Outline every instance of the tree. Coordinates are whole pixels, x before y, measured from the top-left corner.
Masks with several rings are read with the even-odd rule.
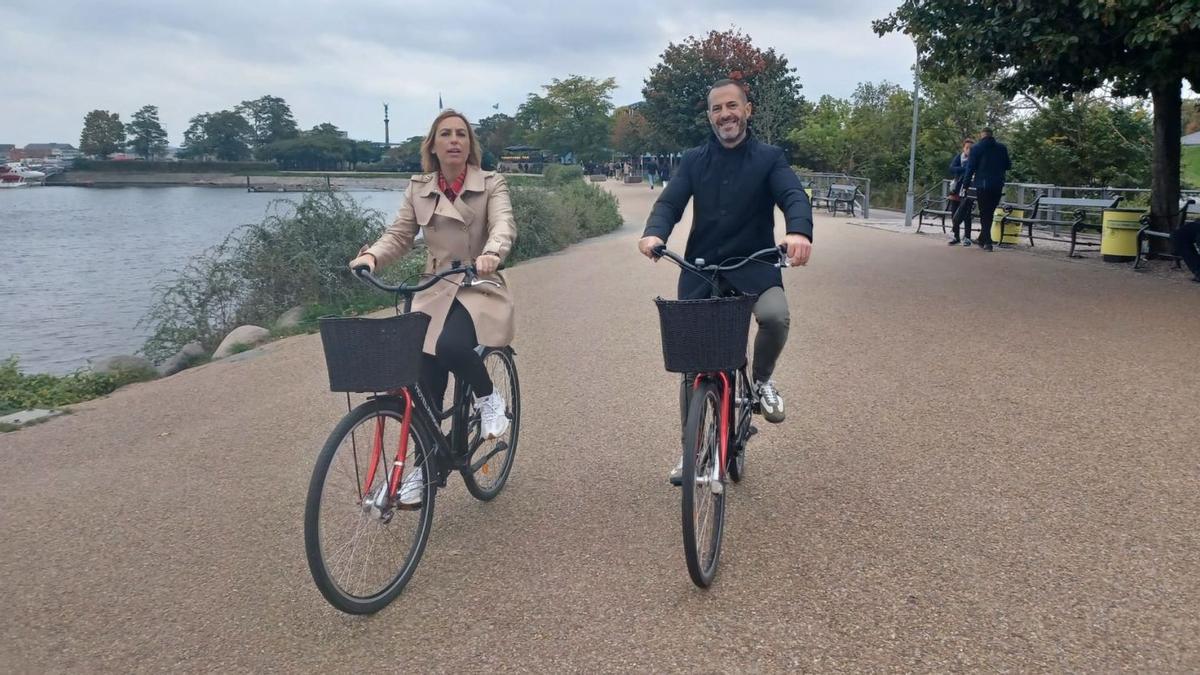
[[[652,132],[649,122],[638,108],[630,106],[626,106],[615,109],[611,142],[612,148],[624,154],[637,157],[648,151],[652,150]]]
[[[145,159],[160,157],[166,154],[168,137],[159,120],[157,106],[146,105],[133,114],[131,121],[125,128],[129,137],[128,146],[139,156]]]
[[[350,153],[348,160],[353,168],[360,164],[374,164],[380,162],[383,154],[383,150],[382,146],[374,142],[368,141],[353,141],[349,147]]]
[[[1200,131],[1200,99],[1187,99],[1183,101],[1181,122],[1184,136],[1185,135]]]
[[[841,172],[849,170],[852,155],[848,132],[852,109],[850,101],[823,94],[802,127],[792,130],[788,135],[789,142],[797,149],[794,159],[796,163],[814,170],[828,172]]]
[[[261,149],[260,158],[276,161],[281,168],[293,170],[338,170],[343,163],[350,160],[354,142],[336,135],[307,132],[298,137],[275,142]]]
[[[501,113],[497,113],[480,120],[477,126],[476,132],[483,151],[497,157],[502,156],[504,148],[514,144],[518,131],[517,121],[511,116]]]
[[[422,170],[421,165],[420,149],[425,136],[414,136],[389,149],[386,154],[386,162],[396,167],[401,171],[407,171],[418,172]]]
[[[269,95],[265,95],[257,99],[243,102],[234,110],[246,118],[253,130],[253,144],[257,149],[275,142],[299,136],[299,131],[291,110],[284,99]]]
[[[677,148],[698,145],[711,134],[706,115],[708,89],[714,81],[727,78],[742,81],[754,109],[750,126],[755,132],[775,140],[794,127],[804,107],[803,99],[800,95],[801,83],[786,58],[771,49],[762,50],[752,44],[751,37],[734,28],[724,32],[711,31],[703,40],[690,36],[680,44],[670,43],[661,56],[661,62],[652,69],[643,89],[647,106],[644,114],[663,139]]]
[[[254,132],[248,121],[240,114],[234,110],[226,110],[213,113],[203,113],[192,118],[184,135],[184,145],[180,153],[182,157],[197,158],[213,157],[223,161],[238,161],[247,159],[251,156],[250,145],[254,138]]]
[[[1200,0],[929,0],[905,0],[893,14],[872,24],[876,33],[905,32],[915,40],[922,68],[939,79],[957,75],[980,79],[996,76],[999,89],[1010,97],[1027,91],[1044,97],[1069,96],[1108,87],[1115,96],[1150,96],[1153,103],[1154,147],[1151,186],[1151,216],[1157,228],[1167,232],[1177,222],[1180,181],[1181,89],[1185,78],[1197,90],[1200,84]]]
[[[338,138],[347,138],[348,134],[340,129],[335,125],[329,122],[325,122],[315,126],[310,130],[302,134],[308,136],[328,136]]]
[[[1149,112],[1141,105],[1081,96],[1071,100],[1060,98],[1049,100],[1035,113],[1017,122],[1009,132],[1015,173],[1018,178],[1062,185],[1078,184],[1097,186],[1137,187],[1149,179],[1153,141],[1152,123]]]
[[[610,77],[603,80],[573,75],[564,80],[555,79],[548,85],[544,85],[545,97],[532,94],[518,110],[517,119],[529,132],[533,143],[556,154],[573,153],[579,161],[591,161],[605,158],[608,148],[610,115],[612,108],[611,93],[616,87],[615,79]]]
[[[121,123],[119,114],[101,110],[93,110],[86,115],[80,138],[80,151],[86,155],[105,158],[125,147],[126,135],[125,126]]]

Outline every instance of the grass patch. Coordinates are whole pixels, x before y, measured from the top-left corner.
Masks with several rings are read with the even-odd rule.
[[[1200,146],[1186,146],[1182,148],[1181,167],[1181,180],[1187,188],[1195,189],[1200,187]]]

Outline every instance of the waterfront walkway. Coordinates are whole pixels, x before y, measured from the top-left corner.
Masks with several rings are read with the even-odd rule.
[[[1200,295],[1196,286],[1016,250],[991,254],[820,216],[811,266],[785,272],[793,330],[777,379],[789,407],[785,425],[765,425],[750,447],[747,478],[731,490],[722,566],[713,589],[700,592],[687,578],[681,551],[678,494],[664,479],[679,454],[675,378],[663,372],[653,296],[671,294],[677,271],[635,255],[635,241],[656,191],[611,183],[631,227],[510,270],[516,297],[524,416],[517,466],[503,495],[493,503],[475,503],[457,481],[439,497],[433,535],[415,579],[392,607],[369,619],[348,618],[329,608],[314,587],[304,561],[301,513],[314,456],[346,402],[327,390],[318,336],[299,336],[76,407],[74,414],[0,437],[0,663],[5,671],[331,671],[638,670],[946,670],[1192,671],[1200,668],[1200,418],[1197,414]]]

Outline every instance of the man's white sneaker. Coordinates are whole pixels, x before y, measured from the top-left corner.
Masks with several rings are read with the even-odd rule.
[[[506,412],[505,401],[498,391],[494,391],[491,395],[476,400],[475,407],[481,413],[481,434],[486,439],[494,439],[500,437],[508,430],[509,422]]]
[[[768,422],[775,423],[779,423],[785,420],[784,404],[784,400],[779,394],[773,381],[769,381],[756,383],[756,388],[758,392],[760,406],[763,416]]]
[[[421,505],[423,501],[424,486],[423,471],[420,466],[411,471],[403,478],[399,492],[399,501],[402,506],[413,507]]]

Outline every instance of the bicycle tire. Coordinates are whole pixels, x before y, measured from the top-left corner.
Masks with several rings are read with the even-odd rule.
[[[703,380],[692,395],[683,437],[682,524],[685,558],[689,575],[696,586],[706,588],[711,584],[718,566],[723,529],[725,505],[724,492],[714,493],[708,483],[696,480],[711,473],[713,462],[719,462],[720,387],[712,380]],[[706,520],[698,522],[697,517],[705,513],[709,514]],[[703,527],[706,521],[710,527]]]
[[[334,428],[316,460],[307,496],[304,523],[305,551],[310,571],[317,588],[332,606],[348,614],[371,614],[385,607],[400,594],[415,572],[430,535],[436,492],[436,470],[431,457],[434,446],[415,418],[410,426],[406,465],[414,469],[420,467],[425,478],[421,506],[415,510],[394,510],[385,522],[375,510],[364,509],[361,464],[370,457],[369,443],[358,443],[359,438],[380,434],[381,441],[393,424],[397,441],[403,418],[403,401],[388,397],[369,400],[350,411]],[[399,526],[382,536],[382,530],[406,514],[415,514],[412,537],[394,574],[367,592],[347,589],[347,575],[336,573],[337,561],[332,554],[345,550],[346,546],[326,552],[322,544],[323,516],[354,521],[354,537],[361,535],[369,538],[366,554],[373,552],[379,539],[384,539],[381,549],[398,539]],[[368,494],[378,489],[381,482],[386,482],[394,458],[386,452],[390,444],[382,443],[384,449],[376,476],[366,490]],[[348,460],[355,469],[353,476],[343,460],[334,468],[335,461],[348,456],[343,451],[346,439],[350,439],[351,454]],[[372,565],[367,561],[361,564],[361,576],[386,567]],[[329,491],[331,472],[337,484],[337,497]],[[360,549],[356,541],[347,554],[352,556]],[[346,564],[347,572],[358,565]],[[343,495],[347,509],[343,509]]]
[[[485,348],[482,357],[495,386],[501,389],[506,403],[510,422],[509,430],[500,438],[483,443],[460,471],[467,489],[472,496],[481,501],[489,501],[495,498],[504,488],[514,464],[520,429],[520,386],[513,352],[510,348]],[[474,457],[490,451],[501,441],[507,443],[508,448],[490,459],[475,472],[471,472],[469,468]],[[497,376],[502,369],[506,377],[507,387],[497,381]],[[471,423],[474,434],[478,434],[477,419]]]

